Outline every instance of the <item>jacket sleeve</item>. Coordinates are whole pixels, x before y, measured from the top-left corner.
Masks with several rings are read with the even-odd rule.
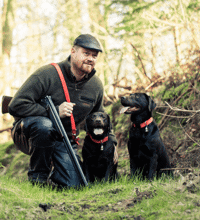
[[[40,104],[39,103],[41,99],[44,95],[45,94],[44,87],[40,80],[38,76],[34,74],[30,76],[20,88],[15,95],[9,105],[9,113],[14,116],[17,117],[39,116],[48,116],[47,110]]]

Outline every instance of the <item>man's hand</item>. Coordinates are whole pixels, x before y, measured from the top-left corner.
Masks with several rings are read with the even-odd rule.
[[[60,118],[65,118],[66,116],[70,117],[72,113],[73,110],[73,106],[77,104],[69,102],[68,102],[63,102],[59,107],[59,114]]]

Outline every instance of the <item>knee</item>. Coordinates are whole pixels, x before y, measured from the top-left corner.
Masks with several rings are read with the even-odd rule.
[[[53,124],[51,120],[48,118],[44,118],[46,117],[42,118],[41,117],[39,124],[38,122],[37,130],[38,128],[38,132],[42,133],[46,136],[50,134],[54,128],[53,129]]]
[[[54,135],[53,135],[55,132],[55,128],[54,130],[53,124],[49,118],[41,117],[37,119],[33,125],[32,123],[31,130],[30,138],[37,146],[38,144],[38,143],[47,145],[51,144],[54,139]]]
[[[48,118],[44,117],[40,117],[35,120],[35,123],[32,124],[32,130],[33,132],[37,132],[37,133],[45,135],[46,134],[48,135],[52,130],[53,129],[53,125],[52,121]]]

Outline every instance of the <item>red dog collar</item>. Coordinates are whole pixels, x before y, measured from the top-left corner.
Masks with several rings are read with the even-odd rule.
[[[89,136],[93,142],[98,143],[103,143],[107,141],[108,141],[108,137],[107,135],[104,139],[100,140],[96,140],[92,138],[91,134],[88,133]]]
[[[144,122],[140,124],[140,128],[143,128],[150,124],[152,121],[153,123],[153,117],[151,117],[151,118]],[[131,125],[134,127],[136,127],[136,125],[134,124]]]

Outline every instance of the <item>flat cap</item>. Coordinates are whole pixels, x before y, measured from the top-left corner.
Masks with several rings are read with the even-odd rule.
[[[74,41],[74,45],[76,45],[80,46],[84,48],[96,50],[102,52],[101,46],[97,39],[93,36],[89,34],[81,34],[81,35],[77,37]]]

